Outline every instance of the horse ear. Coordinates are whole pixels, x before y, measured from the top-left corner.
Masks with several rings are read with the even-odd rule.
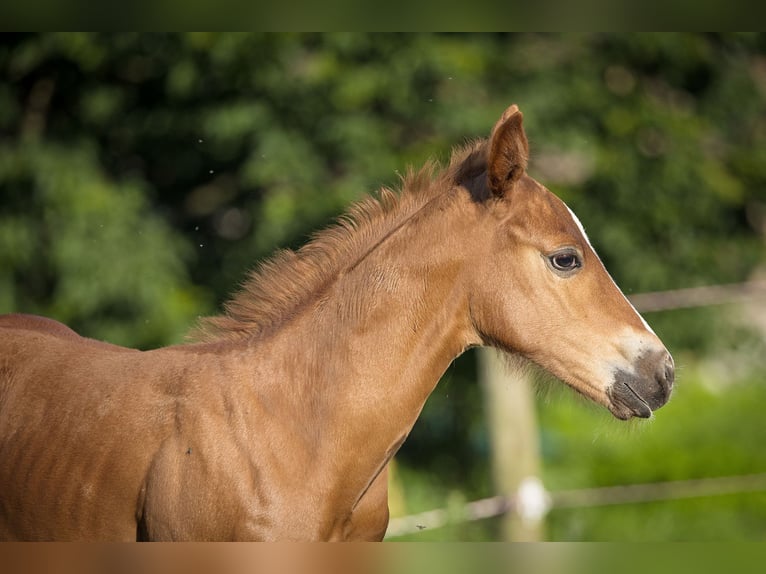
[[[528,141],[522,125],[523,116],[518,107],[515,103],[505,111],[493,128],[490,139],[488,163],[487,162],[488,184],[493,195],[500,197],[504,195],[526,171],[529,151]]]

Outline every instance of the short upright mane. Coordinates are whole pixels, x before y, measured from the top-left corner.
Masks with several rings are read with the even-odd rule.
[[[486,162],[486,141],[482,140],[454,149],[448,167],[440,171],[437,162],[429,161],[418,171],[411,170],[403,177],[399,192],[384,188],[354,204],[329,227],[314,234],[308,243],[296,251],[284,249],[262,263],[248,275],[239,292],[224,305],[224,315],[202,319],[193,337],[201,341],[232,340],[256,337],[287,321],[319,296],[341,271],[358,262],[384,237],[430,201],[469,175],[483,169]]]

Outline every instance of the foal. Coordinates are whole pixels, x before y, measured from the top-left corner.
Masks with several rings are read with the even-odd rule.
[[[456,151],[445,170],[430,165],[405,177],[400,194],[384,190],[354,206],[345,217],[297,252],[283,251],[252,274],[221,316],[204,321],[202,342],[140,352],[84,338],[53,320],[21,315],[0,316],[0,538],[48,540],[312,540],[382,539],[388,523],[386,469],[448,365],[470,346],[489,345],[527,357],[622,419],[648,416],[670,398],[674,363],[664,346],[616,287],[591,247],[577,219],[562,202],[526,173],[528,146],[519,109],[511,105],[495,125],[489,138]]]

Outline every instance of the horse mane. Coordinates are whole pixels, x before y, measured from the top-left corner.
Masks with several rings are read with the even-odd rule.
[[[486,140],[479,140],[454,149],[447,168],[440,171],[438,162],[429,159],[420,170],[407,169],[398,191],[384,187],[354,204],[330,226],[313,234],[310,241],[296,251],[285,249],[280,250],[249,272],[240,289],[224,306],[224,314],[201,319],[191,338],[202,342],[243,340],[263,334],[291,319],[321,294],[343,270],[351,267],[363,258],[386,236],[433,199],[459,182],[483,170],[486,164]]]

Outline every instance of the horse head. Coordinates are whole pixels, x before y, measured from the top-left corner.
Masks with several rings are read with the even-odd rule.
[[[484,251],[476,260],[472,274],[470,310],[474,324],[483,342],[524,357],[539,365],[578,391],[606,407],[618,418],[647,417],[669,400],[674,378],[673,359],[661,341],[617,287],[594,250],[576,216],[559,198],[527,174],[529,147],[522,123],[522,114],[515,105],[508,108],[493,128],[490,140],[462,165],[462,182],[484,210],[486,228]]]

